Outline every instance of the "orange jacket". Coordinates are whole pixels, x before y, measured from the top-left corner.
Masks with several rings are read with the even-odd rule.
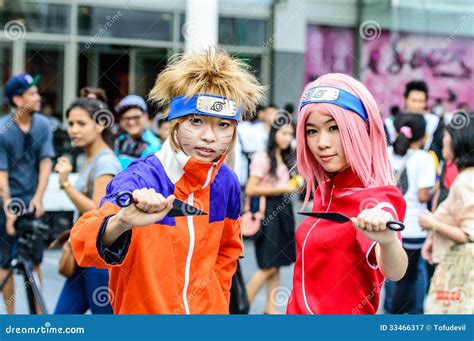
[[[115,314],[207,314],[228,314],[231,280],[237,266],[237,260],[242,251],[240,236],[240,186],[236,176],[223,162],[224,158],[214,163],[203,163],[187,156],[183,152],[175,153],[166,142],[161,151],[136,161],[112,180],[107,188],[107,195],[103,198],[99,209],[86,213],[80,218],[71,231],[71,238],[73,253],[79,265],[110,269],[109,294]],[[117,213],[120,209],[115,202],[116,195],[123,190],[133,191],[142,188],[153,188],[166,197],[172,193],[179,199],[209,213],[205,216],[167,217],[157,223],[142,227],[136,227],[121,236],[110,247],[105,248],[101,242],[108,217]]]

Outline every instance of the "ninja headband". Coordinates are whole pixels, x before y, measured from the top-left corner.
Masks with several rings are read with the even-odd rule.
[[[303,97],[300,109],[301,110],[305,105],[313,103],[330,103],[338,106],[345,109],[352,111],[362,118],[368,124],[368,115],[363,103],[359,98],[348,92],[342,89],[326,86],[317,86],[308,90]]]
[[[200,95],[195,95],[189,98],[182,96],[176,97],[171,100],[170,109],[168,115],[168,121],[191,114],[211,116],[238,121],[240,120],[241,109],[234,100],[229,99],[222,97],[206,94],[198,94]]]

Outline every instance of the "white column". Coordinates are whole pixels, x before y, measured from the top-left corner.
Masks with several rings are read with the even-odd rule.
[[[69,105],[78,95],[78,64],[79,52],[77,40],[77,22],[78,8],[77,1],[73,1],[70,8],[70,40],[65,44],[64,59],[64,75],[63,98],[63,122],[66,122],[65,111]]]
[[[26,43],[24,38],[18,38],[20,39],[13,40],[12,61],[12,75],[13,75],[26,72],[25,71],[25,59],[26,47]]]
[[[277,3],[275,10],[274,26],[273,31],[273,35],[270,39],[275,51],[280,52],[304,53],[306,48],[306,40],[307,22],[306,18],[308,9],[308,1],[294,0],[288,0],[286,1]]]
[[[186,13],[186,19],[182,29],[185,40],[185,48],[187,52],[205,49],[211,46],[217,46],[218,42],[218,0],[187,0]]]

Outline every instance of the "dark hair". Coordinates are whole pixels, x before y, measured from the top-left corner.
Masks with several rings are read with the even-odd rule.
[[[396,116],[394,123],[395,128],[398,134],[398,135],[393,144],[393,150],[396,155],[405,156],[409,148],[411,143],[418,141],[424,137],[426,130],[426,122],[423,116],[419,114],[405,113],[401,113]],[[411,138],[407,137],[403,132],[403,127],[408,127],[411,131]]]
[[[267,154],[270,159],[270,168],[269,172],[271,176],[276,176],[277,163],[276,156],[276,151],[278,146],[276,140],[276,133],[283,127],[288,125],[293,126],[291,123],[292,121],[290,116],[284,113],[280,113],[278,117],[272,122],[272,126],[269,134],[267,148]],[[295,152],[290,144],[285,150],[281,150],[281,154],[283,161],[290,171],[294,164],[295,164],[296,158]]]
[[[398,115],[400,113],[400,109],[398,105],[394,105],[390,107],[390,115],[394,117]]]
[[[247,116],[247,121],[254,122],[258,120],[258,114],[262,111],[266,109],[266,107],[262,105],[258,104],[256,106],[255,113],[251,115],[244,115],[244,117]]]
[[[89,94],[95,95],[97,98],[97,100],[107,103],[108,102],[108,98],[104,89],[100,88],[90,87],[85,87],[80,90],[80,96],[83,97],[88,97]]]
[[[158,117],[157,123],[157,127],[160,128],[164,123],[168,123],[168,122],[167,118],[161,117],[159,119]]]
[[[294,105],[291,103],[286,103],[284,106],[284,110],[285,110],[289,113],[291,114],[294,113]]]
[[[271,108],[279,109],[278,108],[278,106],[276,104],[272,103],[268,104],[266,107],[266,109]]]
[[[451,137],[451,146],[454,156],[454,161],[458,169],[462,170],[469,167],[473,167],[474,165],[474,113],[468,113],[464,111],[458,111],[452,118],[446,128]]]
[[[143,111],[142,107],[141,107],[138,105],[132,104],[134,105],[128,105],[118,108],[120,109],[116,111],[116,113],[120,119],[127,111],[128,111],[131,109],[137,109],[141,111],[142,113],[147,114],[149,113]]]
[[[424,92],[426,96],[426,100],[428,100],[428,95],[429,93],[427,83],[422,80],[413,80],[409,82],[408,82],[405,87],[404,98],[408,97],[411,91],[419,91]]]
[[[80,108],[87,112],[92,120],[93,120],[98,124],[102,124],[107,127],[102,131],[102,137],[106,143],[109,147],[113,147],[113,136],[110,129],[114,121],[114,117],[112,113],[104,102],[95,99],[84,97],[79,97],[70,104],[66,111],[66,117],[68,118],[71,111],[75,108]]]

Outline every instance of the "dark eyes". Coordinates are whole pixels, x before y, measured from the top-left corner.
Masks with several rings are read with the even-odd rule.
[[[310,128],[306,129],[306,135],[310,136],[314,135],[318,133],[318,130],[313,128]],[[339,130],[338,126],[337,125],[333,125],[328,128],[329,132],[338,132]]]
[[[191,118],[190,119],[190,123],[194,125],[200,125],[204,122],[203,121],[201,118],[193,117]]]
[[[191,117],[189,120],[189,122],[193,125],[198,126],[202,126],[200,125],[204,124],[204,120],[202,118],[196,117]],[[224,129],[228,128],[231,124],[230,122],[226,121],[220,121],[218,125],[219,125],[219,127]]]
[[[81,126],[82,127],[86,125],[86,123],[81,121],[75,121],[77,122],[70,121],[68,125],[70,126],[68,127],[73,127],[75,125]]]

